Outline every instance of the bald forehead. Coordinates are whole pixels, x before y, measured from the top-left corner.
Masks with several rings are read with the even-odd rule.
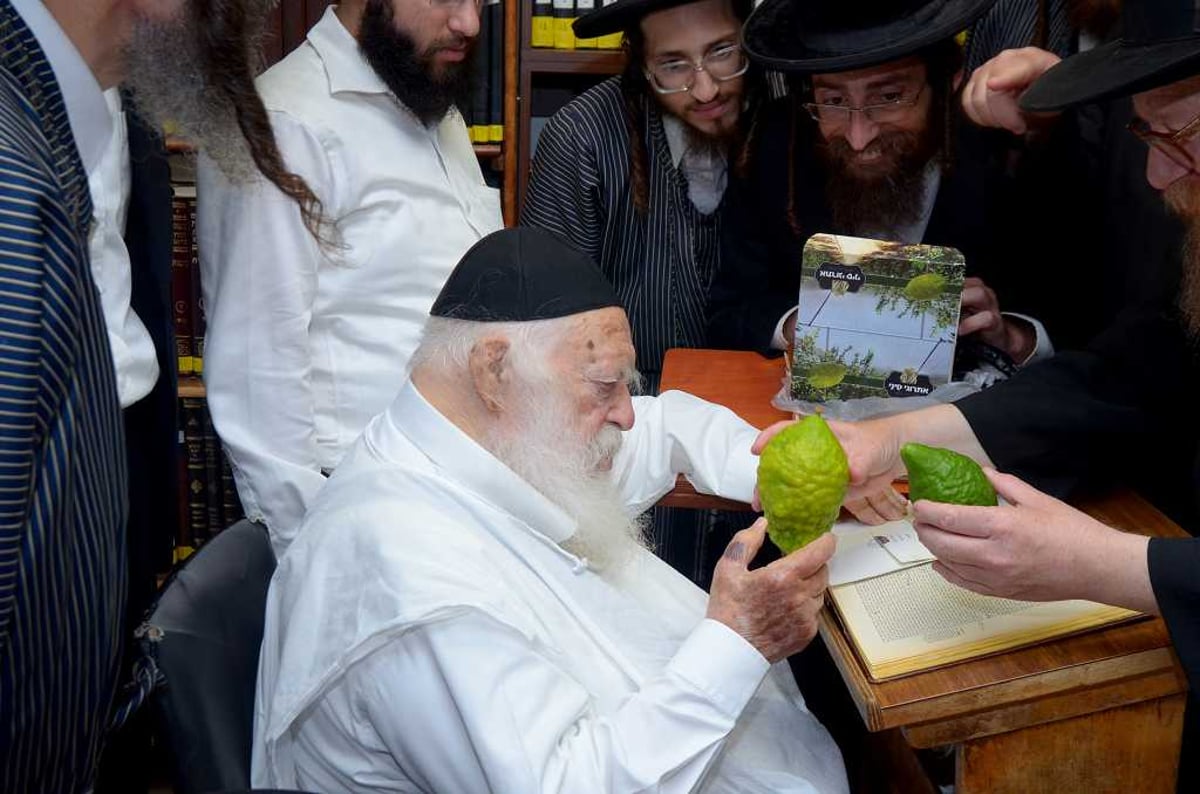
[[[570,328],[564,343],[564,349],[568,357],[578,366],[583,367],[585,375],[590,378],[609,380],[622,380],[635,375],[635,354],[627,316],[621,308],[610,307],[588,312],[569,318]]]
[[[1151,122],[1155,121],[1156,117],[1177,115],[1177,111],[1185,112],[1194,106],[1200,106],[1200,75],[1138,94],[1133,99],[1134,109],[1140,117]]]

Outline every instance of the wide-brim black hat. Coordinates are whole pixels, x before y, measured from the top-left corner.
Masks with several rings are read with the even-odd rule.
[[[767,68],[785,72],[810,74],[848,71],[877,65],[909,56],[960,33],[991,7],[996,0],[765,0],[751,15],[743,30],[744,47],[751,58]]]
[[[1070,57],[1051,68],[1026,91],[1020,102],[1022,109],[1035,112],[1060,110],[1070,106],[1139,93],[1200,74],[1200,0],[1125,0],[1122,9],[1122,38]]]
[[[607,5],[601,5],[602,0],[597,0],[597,8],[574,21],[572,26],[576,36],[580,38],[592,38],[626,31],[638,25],[645,16],[660,11],[692,3],[699,0],[618,0]],[[738,17],[744,19],[750,8],[750,0],[732,0],[736,12],[740,4],[744,6]]]

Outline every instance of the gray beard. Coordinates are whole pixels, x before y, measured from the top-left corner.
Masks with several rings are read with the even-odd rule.
[[[154,129],[161,130],[168,124],[192,144],[203,151],[232,182],[244,182],[256,178],[258,171],[239,123],[233,103],[224,93],[210,86],[204,66],[200,31],[186,3],[179,20],[165,24],[141,20],[136,24],[127,51],[127,76],[124,84],[132,91],[134,111]],[[248,0],[261,12],[274,4],[268,0]],[[257,41],[257,35],[252,35],[250,40]]]
[[[624,503],[609,471],[597,470],[597,464],[616,453],[622,441],[620,430],[609,425],[590,443],[575,442],[562,417],[567,412],[548,407],[554,398],[538,395],[526,401],[528,421],[516,432],[495,434],[484,440],[485,448],[539,492],[576,521],[576,532],[561,544],[564,549],[586,560],[601,573],[618,573],[634,560],[637,551],[645,548],[643,518],[627,516]]]

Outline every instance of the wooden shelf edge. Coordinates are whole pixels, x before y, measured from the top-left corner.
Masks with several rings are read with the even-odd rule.
[[[189,142],[181,138],[169,135],[165,138],[164,145],[167,152],[172,153],[191,153],[195,152],[195,147]]]
[[[206,398],[206,393],[205,386],[201,377],[192,375],[181,375],[178,379],[178,384],[177,389],[179,398]]]
[[[475,143],[473,148],[477,156],[481,158],[500,158],[503,154],[503,144],[498,143],[490,144],[483,144]]]
[[[521,68],[531,73],[576,73],[599,74],[617,74],[624,70],[625,58],[624,50],[558,50],[546,48],[525,47],[522,51]]]

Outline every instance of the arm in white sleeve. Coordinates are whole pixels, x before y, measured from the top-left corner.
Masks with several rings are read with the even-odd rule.
[[[728,409],[680,391],[668,391],[657,397],[634,397],[635,424],[625,435],[622,447],[614,461],[613,470],[630,513],[639,513],[655,503],[673,487],[678,474],[684,474],[699,492],[749,503],[755,486],[758,459],[749,451],[759,431]]]
[[[283,551],[324,479],[318,463],[310,373],[313,359],[309,336],[321,251],[303,223],[297,204],[263,179],[232,185],[210,160],[202,159],[199,167],[197,232],[208,320],[204,376],[212,419],[230,458],[242,502],[249,518],[267,523],[277,555]],[[332,168],[318,138],[287,115],[270,114],[279,147],[289,168],[304,177],[329,213],[334,212]]]
[[[375,653],[347,672],[351,698],[405,776],[429,791],[566,792],[607,792],[617,794],[650,791],[672,794],[690,792],[703,777],[770,665],[738,634],[715,621],[702,621],[663,669],[618,703],[599,703],[553,651],[536,646],[517,631],[477,612],[452,619],[421,627]]]
[[[771,344],[771,349],[782,351],[787,350],[788,344],[784,331],[789,321],[794,323],[798,310],[792,309],[780,317],[773,333]]]

